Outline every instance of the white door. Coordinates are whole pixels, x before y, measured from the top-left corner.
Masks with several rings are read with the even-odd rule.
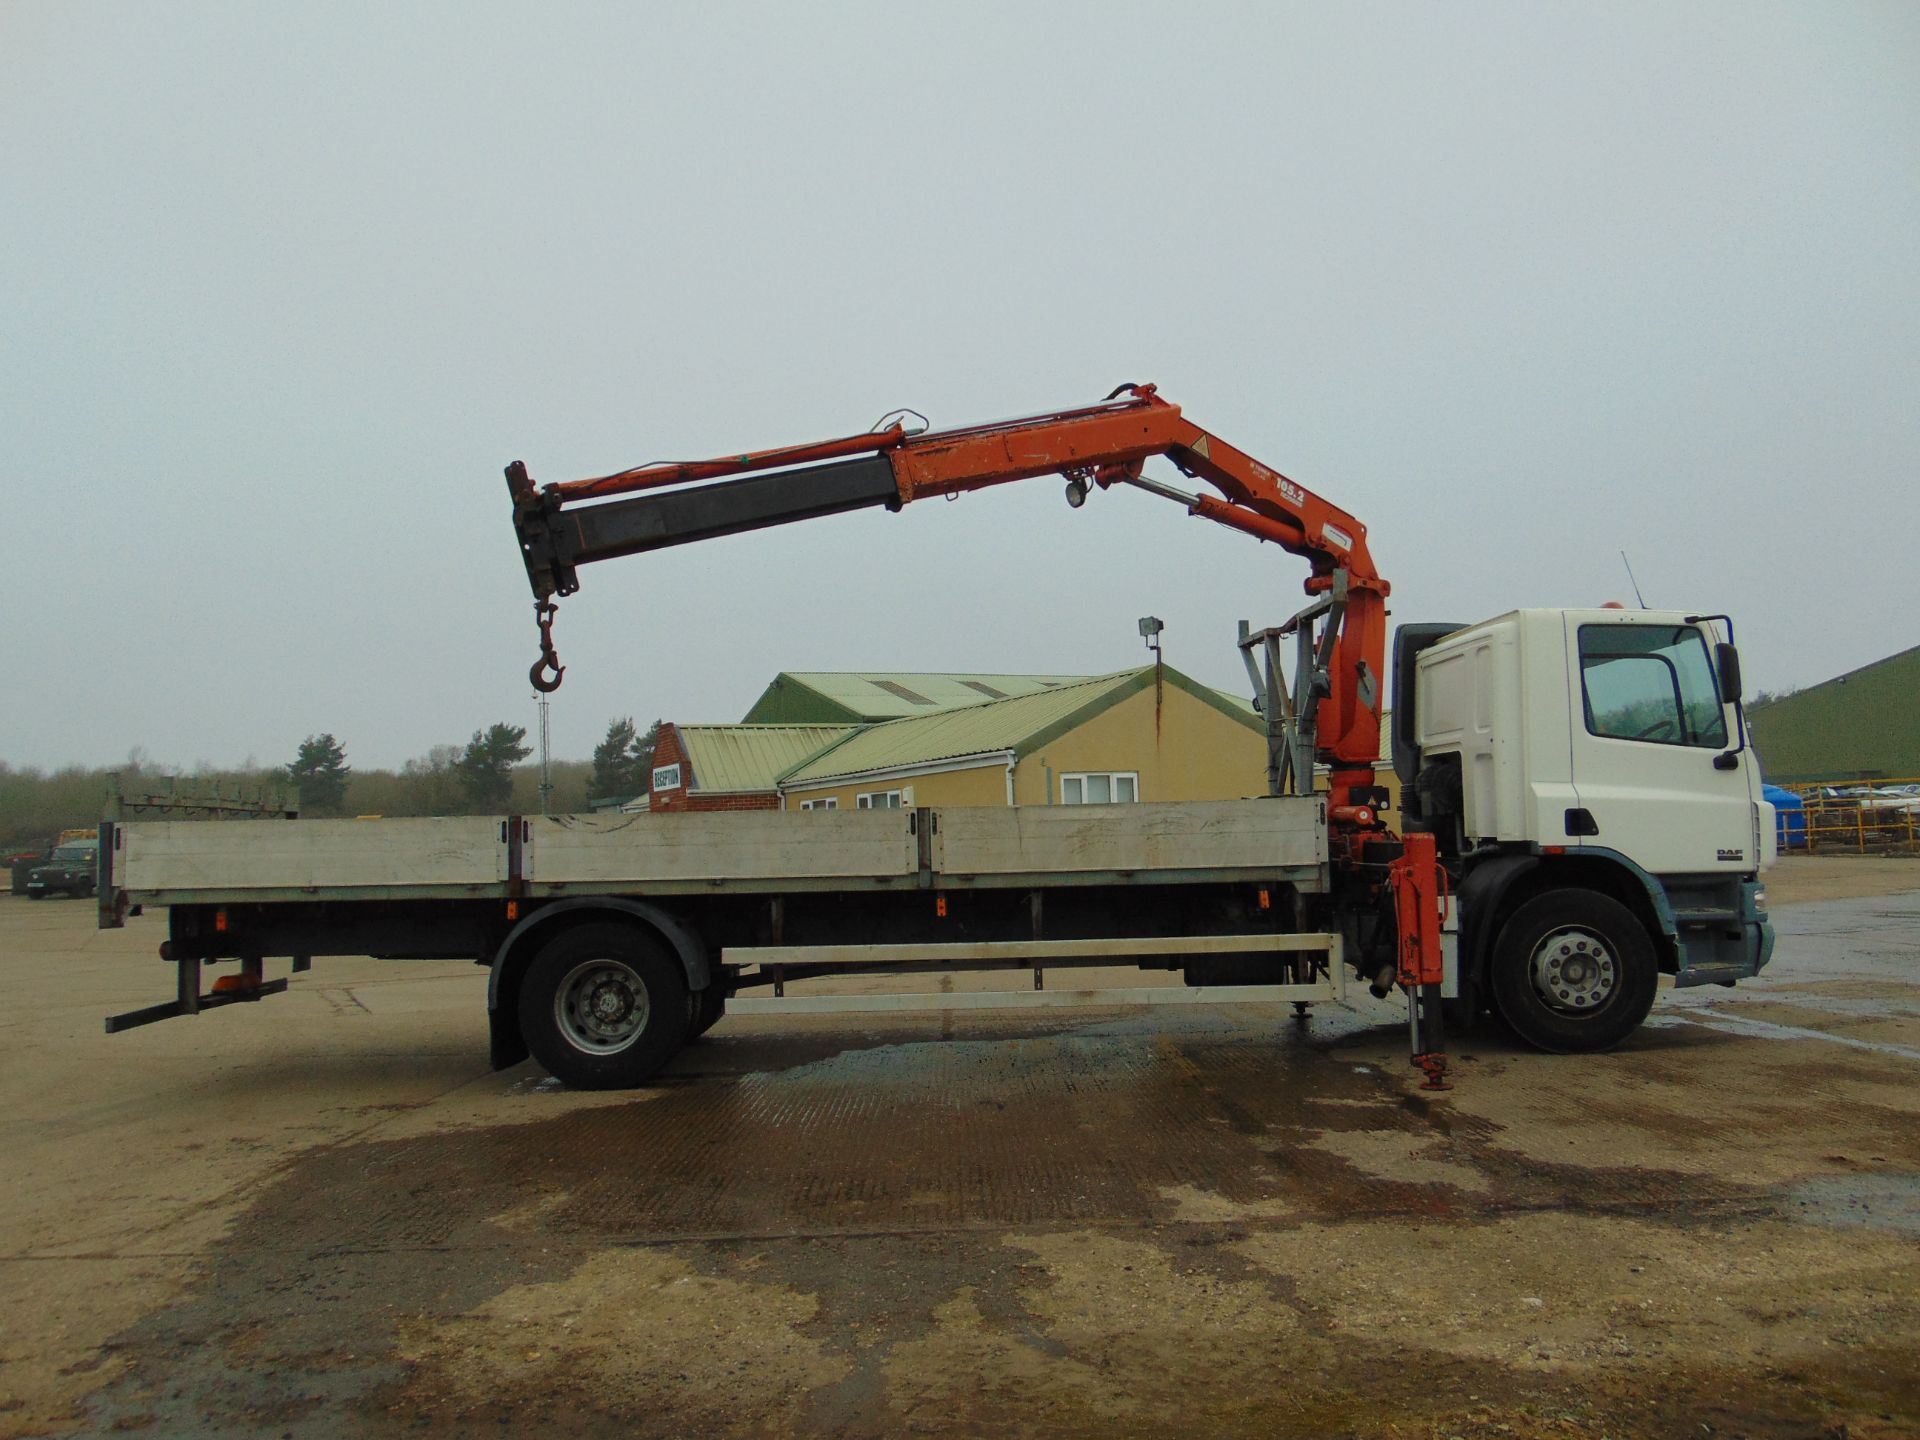
[[[1715,761],[1738,746],[1736,710],[1721,699],[1708,635],[1700,627],[1621,612],[1619,620],[1596,621],[1592,615],[1567,617],[1571,691],[1573,780],[1578,806],[1589,815],[1598,833],[1567,836],[1566,844],[1604,847],[1621,852],[1653,874],[1740,872],[1757,868],[1753,802],[1756,759],[1750,749],[1738,754],[1732,768],[1717,768]]]

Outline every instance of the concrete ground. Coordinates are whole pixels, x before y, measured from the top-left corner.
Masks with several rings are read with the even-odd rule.
[[[1782,941],[1766,980],[1734,990],[1664,992],[1648,1027],[1606,1057],[1545,1057],[1478,1034],[1457,1044],[1458,1089],[1439,1099],[1417,1091],[1397,1008],[1364,1000],[1297,1027],[1283,1007],[727,1020],[642,1093],[568,1094],[531,1067],[487,1071],[482,972],[466,965],[323,961],[286,996],[106,1038],[101,1016],[166,997],[158,917],[98,933],[89,904],[0,898],[0,1094],[0,1436],[69,1432],[248,1437],[425,1434],[825,1435],[1890,1436],[1920,1434],[1920,863],[1787,860],[1769,877]]]

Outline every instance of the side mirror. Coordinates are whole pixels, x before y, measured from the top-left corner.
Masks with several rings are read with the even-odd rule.
[[[1740,663],[1737,649],[1732,643],[1721,642],[1716,645],[1716,660],[1723,700],[1728,703],[1738,703],[1743,697]]]

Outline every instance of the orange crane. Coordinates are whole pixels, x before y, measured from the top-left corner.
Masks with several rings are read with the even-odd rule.
[[[689,462],[659,462],[592,479],[536,486],[520,461],[506,469],[522,556],[535,597],[542,649],[529,678],[543,692],[557,688],[564,673],[551,640],[556,601],[579,588],[578,569],[587,563],[874,506],[897,510],[906,503],[1047,475],[1064,476],[1069,503],[1077,508],[1093,489],[1127,484],[1181,504],[1186,510],[1306,558],[1309,605],[1281,627],[1242,641],[1245,648],[1266,641],[1271,790],[1312,793],[1314,763],[1329,767],[1329,861],[1372,906],[1381,896],[1381,862],[1398,938],[1396,977],[1411,997],[1415,1057],[1433,1088],[1445,1088],[1440,1018],[1441,941],[1446,884],[1430,834],[1392,835],[1379,817],[1378,761],[1389,583],[1377,573],[1359,520],[1189,420],[1151,384],[1124,384],[1096,404],[938,431],[906,424],[913,411],[863,434]],[[1219,493],[1189,492],[1144,475],[1144,461],[1159,456]],[[1277,639],[1296,636],[1300,655],[1291,690],[1279,672]]]

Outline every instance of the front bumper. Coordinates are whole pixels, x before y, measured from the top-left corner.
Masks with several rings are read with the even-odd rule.
[[[1764,882],[1756,879],[1742,882],[1742,912],[1743,926],[1752,963],[1752,973],[1756,975],[1767,965],[1772,957],[1775,943],[1775,934],[1767,911]]]

